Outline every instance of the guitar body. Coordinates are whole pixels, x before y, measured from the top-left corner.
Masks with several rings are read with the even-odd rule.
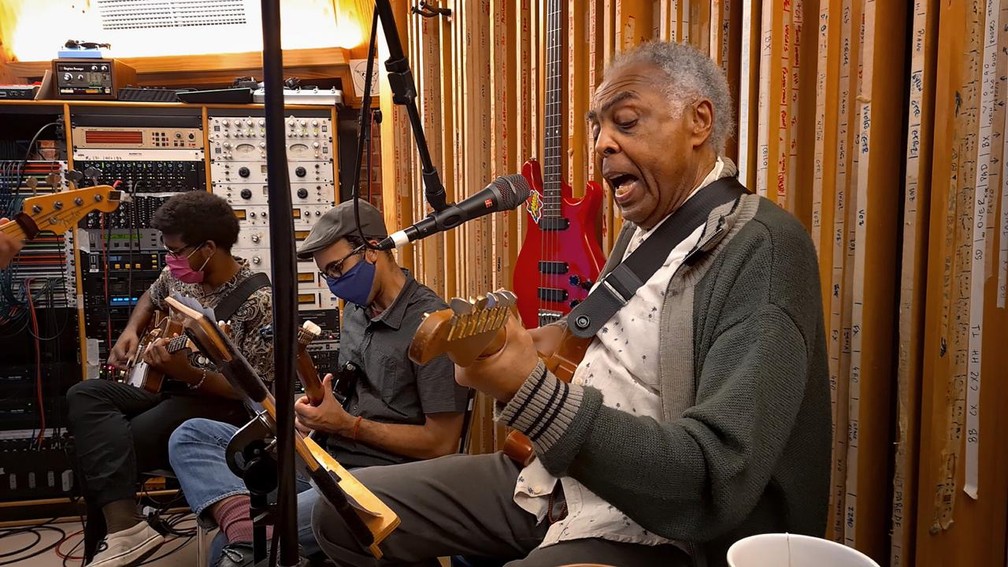
[[[136,353],[123,372],[122,381],[132,386],[146,390],[152,393],[159,393],[163,387],[166,380],[165,374],[142,360],[142,354],[153,341],[162,337],[172,337],[177,335],[176,339],[169,343],[168,348],[169,352],[176,352],[187,347],[189,342],[184,333],[184,328],[181,323],[167,316],[159,316],[149,326],[147,331],[140,341]]]
[[[354,512],[358,515],[371,533],[375,543],[367,548],[377,559],[383,555],[377,544],[387,538],[400,523],[400,519],[394,511],[369,490],[311,437],[302,437],[299,432],[295,432],[296,436],[300,437],[309,454],[317,461],[318,465],[335,480],[338,487],[342,490]],[[328,496],[332,502],[334,497]]]
[[[150,366],[149,364],[142,360],[138,360],[130,369],[126,376],[125,381],[128,385],[140,388],[148,391],[152,393],[159,393],[164,383],[164,374]]]
[[[566,328],[555,353],[547,355],[540,355],[547,369],[564,382],[570,382],[578,365],[583,358],[594,337],[582,338],[574,335]],[[514,461],[524,466],[528,466],[535,458],[534,450],[530,439],[519,431],[513,430],[507,434],[503,448],[503,452]]]
[[[596,182],[588,182],[583,199],[573,199],[569,185],[561,183],[561,195],[552,211],[548,205],[550,198],[544,190],[542,172],[538,162],[532,158],[523,165],[522,173],[534,191],[525,205],[528,218],[527,231],[517,259],[514,275],[514,290],[518,298],[517,306],[523,325],[528,329],[553,322],[569,312],[571,308],[584,299],[597,278],[605,262],[605,258],[597,238],[603,190]]]

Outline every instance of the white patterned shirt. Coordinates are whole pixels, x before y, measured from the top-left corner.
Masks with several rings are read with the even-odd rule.
[[[572,379],[572,383],[595,388],[603,394],[603,405],[638,416],[662,420],[658,373],[658,352],[660,321],[660,310],[668,283],[688,254],[699,243],[704,223],[701,224],[670,252],[663,265],[599,331],[587,350]],[[563,541],[590,538],[597,538],[620,542],[650,545],[676,543],[644,529],[625,514],[598,496],[572,477],[562,477],[561,481],[568,511],[567,516],[550,527],[540,547]],[[519,474],[514,493],[515,503],[534,515],[540,523],[548,512],[549,499],[557,480],[536,460]],[[666,221],[667,217],[650,230],[636,229],[624,255],[624,260]],[[713,168],[688,198],[692,198],[699,190],[719,178],[724,166],[719,157]]]

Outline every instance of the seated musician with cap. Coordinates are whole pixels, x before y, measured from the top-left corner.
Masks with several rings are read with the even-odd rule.
[[[331,374],[324,379],[325,400],[316,408],[304,396],[295,403],[298,429],[325,434],[323,445],[346,469],[402,463],[456,453],[469,391],[455,383],[452,363],[442,355],[422,367],[408,360],[407,349],[425,313],[447,308],[445,302],[398,265],[392,252],[369,249],[364,241],[375,243],[388,236],[381,211],[361,200],[359,231],[352,202],[341,203],[321,217],[297,252],[300,259],[313,258],[334,296],[346,301],[341,324],[339,366],[351,363],[363,370],[342,406],[333,395]],[[211,555],[219,566],[252,565],[252,526],[249,516],[249,496],[244,482],[230,471],[225,461],[225,448],[237,429],[234,425],[206,420],[192,420],[182,425],[172,436],[170,444],[171,463],[189,503],[201,520],[221,527]],[[304,482],[298,497],[299,542],[306,557],[320,551],[311,532],[310,514],[319,495]]]

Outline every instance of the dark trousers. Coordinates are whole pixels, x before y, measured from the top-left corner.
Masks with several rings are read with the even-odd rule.
[[[397,513],[402,522],[380,546],[384,554],[382,561],[377,561],[356,543],[333,507],[320,497],[313,511],[312,526],[317,540],[324,552],[339,565],[358,567],[396,565],[437,566],[436,557],[458,555],[492,557],[511,561],[506,567],[544,567],[583,563],[597,563],[616,566],[658,565],[676,567],[691,565],[688,556],[675,545],[646,546],[592,539],[571,540],[538,549],[549,526],[546,521],[537,525],[535,517],[514,504],[512,497],[519,471],[513,462],[501,453],[473,456],[456,455],[412,463],[355,469],[353,474]]]
[[[203,417],[243,425],[250,417],[241,402],[196,394],[154,394],[126,384],[92,378],[76,384],[67,392],[68,414],[68,428],[74,438],[77,467],[89,512],[88,525],[89,539],[101,538],[106,530],[99,510],[112,501],[135,498],[139,474],[145,471],[170,468],[168,453],[168,438],[176,428],[190,418]]]

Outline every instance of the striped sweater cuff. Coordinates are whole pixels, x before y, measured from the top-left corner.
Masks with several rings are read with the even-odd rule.
[[[540,361],[510,402],[502,407],[498,404],[495,419],[499,422],[516,429],[528,436],[533,443],[537,454],[549,449],[562,437],[573,421],[581,405],[583,397],[583,389],[579,386],[562,382],[545,369],[545,365]]]

